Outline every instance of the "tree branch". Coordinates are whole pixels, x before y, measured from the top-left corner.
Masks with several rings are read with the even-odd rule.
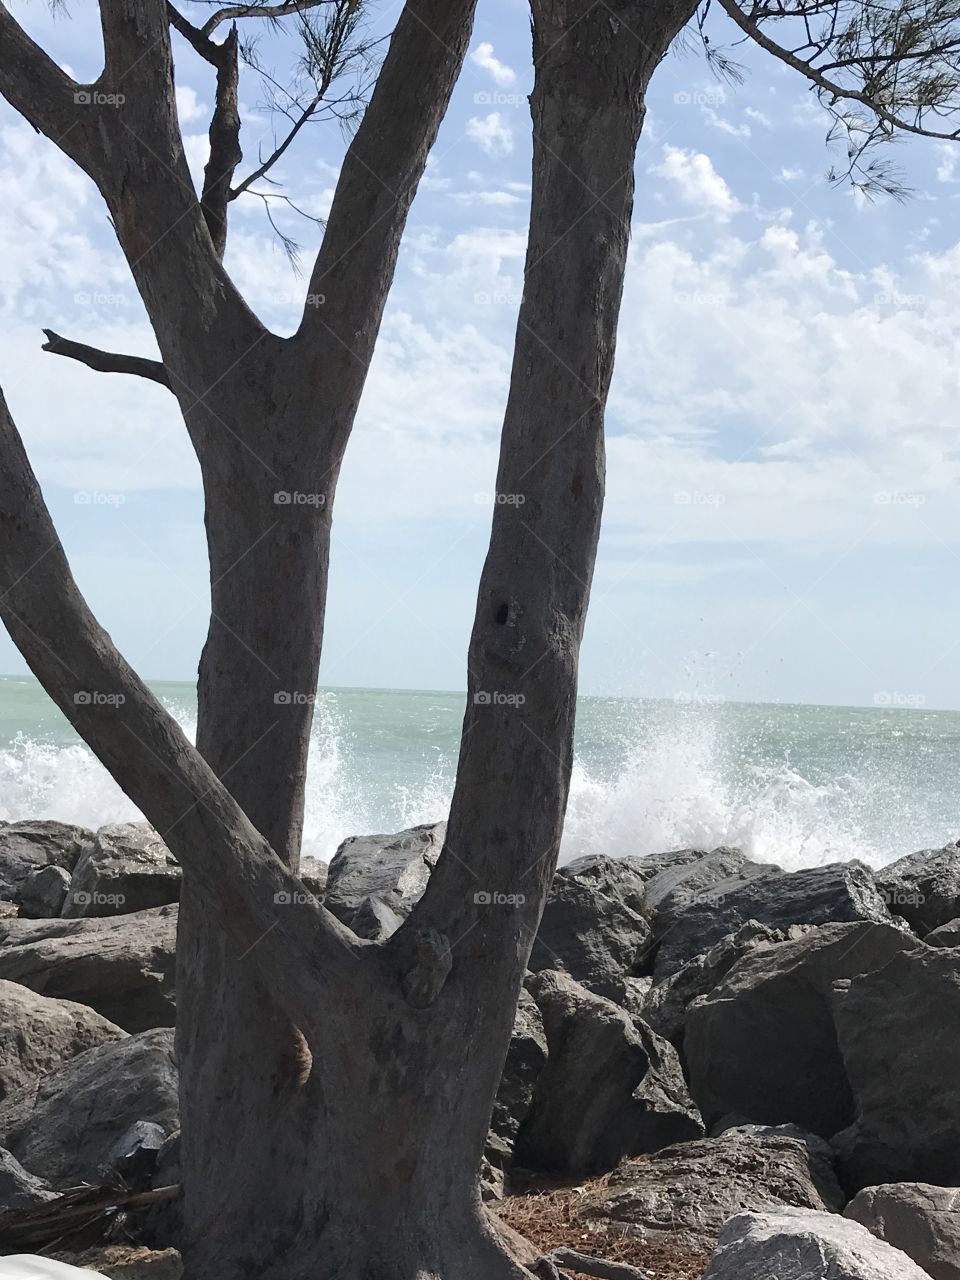
[[[928,138],[952,141],[960,140],[960,129],[947,132],[931,129],[904,119],[866,92],[830,79],[815,67],[766,35],[758,23],[743,12],[735,0],[718,0],[721,6],[742,32],[766,51],[794,69],[835,100],[853,101],[867,107],[876,117],[894,129]]]
[[[394,32],[370,101],[345,157],[333,199],[322,246],[313,269],[301,324],[294,340],[322,359],[322,375],[344,390],[343,404],[356,404],[372,354],[408,213],[463,63],[471,34],[476,0],[407,0]],[[341,434],[349,429],[349,422],[334,427]],[[311,305],[323,297],[323,305]]]
[[[253,827],[237,803],[170,716],[115,649],[78,590],[17,431],[0,392],[0,616],[40,683],[129,797],[156,828],[202,892],[217,923],[230,932],[243,959],[248,954],[294,1022],[308,1034],[317,1028],[317,991],[344,979],[354,982],[367,970],[356,963],[365,945],[314,900]]]
[[[99,372],[132,374],[151,380],[171,389],[170,379],[164,366],[160,361],[129,355],[110,353],[97,348],[69,340],[48,329],[43,329],[48,341],[42,345],[42,350],[78,361]]]
[[[23,30],[4,5],[0,2],[0,93],[34,128],[48,137],[87,172],[91,172],[91,125],[99,110],[82,88],[55,63]]]
[[[203,34],[209,36],[222,22],[251,17],[259,17],[274,21],[282,17],[303,12],[318,7],[322,4],[335,2],[333,0],[289,0],[287,2],[270,5],[244,4],[227,6],[213,14],[201,28]],[[352,8],[358,8],[361,0],[352,0]]]

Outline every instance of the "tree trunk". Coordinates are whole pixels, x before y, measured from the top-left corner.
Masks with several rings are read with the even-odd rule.
[[[362,944],[310,903],[285,869],[297,868],[307,751],[320,648],[333,486],[370,355],[411,191],[367,185],[372,227],[390,210],[391,232],[373,253],[364,233],[354,262],[369,287],[364,298],[349,286],[350,200],[332,217],[310,290],[337,283],[323,317],[306,310],[299,334],[283,343],[216,296],[207,319],[217,335],[213,358],[198,342],[204,316],[190,321],[190,340],[158,324],[161,350],[202,462],[214,609],[201,666],[198,747],[212,770],[211,783],[145,690],[125,674],[145,755],[132,752],[99,710],[72,716],[79,730],[165,837],[186,868],[179,946],[178,1048],[182,1077],[186,1280],[518,1280],[523,1271],[488,1223],[477,1191],[477,1173],[521,983],[557,854],[570,775],[579,647],[590,588],[603,496],[603,421],[629,235],[635,153],[648,78],[693,7],[673,1],[533,0],[535,54],[533,198],[525,284],[498,476],[499,494],[469,654],[469,694],[447,842],[425,897],[403,928],[386,944]],[[45,687],[69,710],[72,686],[37,639],[56,627],[71,638],[73,672],[121,661],[100,631],[49,610],[57,581],[41,594],[20,582],[45,544],[42,528],[0,579],[23,618],[0,609]],[[444,97],[397,56],[393,90],[409,112]],[[470,25],[461,13],[438,78],[455,73]],[[337,388],[323,432],[311,437],[318,387]],[[205,854],[235,841],[239,866],[221,862],[222,889]],[[189,770],[189,785],[171,790],[153,760]],[[346,166],[338,192],[362,188],[363,156]],[[170,302],[155,282],[142,281],[152,316]],[[436,120],[407,167],[422,168]],[[382,154],[390,118],[370,127]],[[133,215],[117,220],[122,240],[137,229]],[[318,327],[335,339],[317,348]],[[415,14],[400,35],[411,44]],[[256,844],[264,836],[281,861]],[[430,0],[441,27],[444,4]]]

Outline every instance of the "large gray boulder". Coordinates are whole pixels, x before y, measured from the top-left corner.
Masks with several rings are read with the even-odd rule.
[[[12,823],[0,823],[0,900],[20,903],[22,886],[30,874],[39,867],[54,865],[72,871],[83,851],[93,843],[93,832],[79,826],[52,821],[23,821]]]
[[[71,874],[65,868],[51,864],[33,869],[26,878],[20,890],[20,917],[31,919],[59,918],[61,914],[72,879]]]
[[[324,903],[337,918],[366,938],[380,940],[391,935],[420,899],[442,850],[446,829],[446,822],[418,826],[397,834],[350,837],[341,844],[329,865]]]
[[[181,875],[180,866],[155,830],[145,822],[106,825],[97,831],[93,846],[83,852],[77,862],[62,911],[64,918],[97,917],[123,915],[174,903],[179,899]]]
[[[928,1276],[904,1253],[879,1240],[858,1224],[838,1215],[803,1209],[787,1209],[773,1212],[739,1214],[725,1225],[703,1280],[929,1280]]]
[[[760,942],[742,956],[710,994],[692,1002],[687,1010],[684,1049],[691,1091],[708,1125],[731,1113],[761,1124],[793,1123],[827,1138],[853,1119],[854,1104],[834,1030],[830,999],[834,981],[880,968],[910,945],[909,937],[891,924],[827,924],[804,930],[784,942]]]
[[[924,935],[923,940],[929,946],[952,948],[960,947],[960,918],[953,919]]]
[[[838,1044],[855,1104],[855,1115],[847,1128],[833,1139],[841,1179],[851,1192],[873,1184],[921,1180],[943,1185],[960,1184],[960,1074],[954,1067],[960,1060],[960,951],[920,945],[898,953],[880,970],[835,986],[832,1002]]]
[[[172,1026],[175,1020],[175,966],[177,907],[169,906],[126,916],[52,921],[0,920],[0,978],[21,984],[42,995],[83,1003],[126,1031],[137,1032],[158,1026]]]
[[[889,1184],[862,1189],[846,1207],[845,1216],[862,1224],[875,1236],[905,1253],[935,1280],[960,1280],[960,1189],[914,1182]]]
[[[516,1162],[526,1168],[574,1174],[614,1167],[622,1157],[657,1150],[672,1143],[700,1137],[704,1128],[687,1090],[675,1049],[643,1023],[609,1000],[588,991],[561,970],[544,970],[527,981],[543,1018],[549,1057],[537,1081],[530,1115],[520,1129],[515,1146]]]
[[[658,938],[669,932],[678,916],[690,906],[709,903],[722,898],[734,887],[762,876],[782,875],[782,869],[773,865],[756,863],[746,857],[740,849],[721,846],[709,852],[700,852],[696,858],[672,865],[666,865],[645,883],[647,908],[652,917],[654,932]]]
[[[843,1206],[842,1194],[829,1166],[813,1158],[807,1144],[794,1138],[776,1135],[732,1134],[674,1145],[644,1158],[624,1161],[594,1190],[588,1190],[577,1215],[588,1223],[609,1228],[622,1224],[625,1234],[647,1241],[682,1242],[691,1247],[708,1250],[714,1246],[725,1222],[736,1213],[793,1206],[833,1212]]]
[[[28,1209],[38,1204],[56,1198],[56,1193],[51,1190],[46,1182],[25,1170],[12,1154],[4,1148],[0,1147],[0,1211]]]
[[[687,1009],[692,1001],[711,992],[741,958],[762,942],[771,943],[786,940],[787,934],[750,920],[734,934],[729,935],[704,952],[695,956],[662,982],[654,984],[644,999],[642,1016],[652,1029],[672,1042],[678,1049],[682,1048]]]
[[[98,1045],[123,1038],[125,1032],[86,1006],[69,1001],[47,998],[17,983],[0,980],[0,1101],[22,1088],[36,1083],[39,1078],[60,1064]]]
[[[938,849],[926,849],[906,856],[876,872],[878,887],[892,912],[904,918],[921,936],[960,916],[960,841]]]
[[[61,1188],[97,1179],[109,1155],[135,1122],[151,1121],[170,1133],[178,1127],[178,1084],[172,1029],[157,1029],[98,1046],[55,1068],[37,1086],[27,1086],[0,1103],[0,1141],[28,1171]]]
[[[531,1110],[536,1082],[547,1060],[547,1045],[541,1014],[532,996],[524,988],[521,992],[512,1036],[494,1105],[485,1153],[482,1186],[487,1199],[499,1198],[506,1193],[508,1175],[513,1162],[513,1149],[518,1131]]]
[[[804,869],[790,874],[767,874],[743,883],[715,886],[708,897],[678,913],[658,949],[654,973],[658,981],[670,975],[690,959],[752,920],[780,930],[794,925],[865,921],[875,924],[902,924],[888,910],[869,869],[858,861]]]
[[[530,970],[562,969],[590,990],[614,1000],[623,1000],[626,980],[649,951],[651,931],[644,913],[645,886],[628,861],[600,856],[587,856],[556,869],[529,962]]]

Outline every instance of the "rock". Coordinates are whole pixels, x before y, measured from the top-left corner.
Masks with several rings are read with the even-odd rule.
[[[166,1249],[154,1252],[148,1249],[118,1246],[90,1249],[79,1255],[63,1254],[57,1255],[60,1260],[91,1269],[97,1277],[107,1277],[111,1280],[181,1280],[183,1269],[180,1256],[174,1249]],[[83,1270],[80,1274],[85,1276],[92,1273]]]
[[[536,1083],[547,1061],[548,1047],[541,1013],[533,997],[524,988],[521,992],[511,1040],[493,1109],[491,1129],[509,1143],[513,1142],[522,1123],[526,1119],[531,1107]]]
[[[30,873],[39,867],[55,864],[71,872],[82,852],[93,843],[93,833],[82,827],[51,821],[24,821],[13,823],[0,823],[0,899],[19,903],[22,887]]]
[[[675,1050],[642,1022],[606,999],[587,991],[562,971],[546,970],[527,980],[542,1015],[548,1048],[548,1060],[537,1081],[530,1115],[520,1129],[515,1146],[516,1163],[531,1169],[570,1173],[611,1168],[624,1156],[654,1151],[675,1142],[702,1136],[703,1126],[689,1096]]]
[[[912,854],[884,867],[876,873],[877,886],[892,912],[904,918],[921,936],[960,916],[960,841],[937,850],[926,849]]]
[[[403,923],[404,916],[379,897],[371,895],[362,900],[351,916],[350,927],[359,937],[373,941],[382,941],[392,936]]]
[[[704,951],[750,920],[781,930],[797,924],[815,925],[863,920],[873,923],[897,924],[878,891],[871,871],[860,863],[852,862],[806,869],[785,875],[770,874],[730,886],[716,885],[707,899],[678,912],[669,933],[664,937],[657,954],[654,975],[658,981],[675,972],[692,957]]]
[[[530,970],[563,969],[588,989],[615,1000],[625,977],[633,971],[650,947],[651,931],[644,913],[645,892],[643,883],[626,860],[589,855],[556,870],[529,963]]]
[[[329,865],[325,904],[334,915],[351,928],[359,910],[363,907],[358,923],[361,929],[378,929],[372,936],[379,939],[390,935],[381,931],[389,926],[391,917],[379,910],[380,904],[385,905],[393,916],[402,921],[410,912],[425,890],[431,872],[441,852],[446,830],[446,822],[417,826],[397,834],[347,838],[340,846]]]
[[[923,941],[930,946],[953,948],[960,947],[960,917],[939,926],[924,936]]]
[[[785,941],[787,934],[753,921],[749,921],[734,934],[728,935],[708,950],[694,957],[672,975],[652,987],[644,1002],[643,1017],[654,1030],[681,1049],[687,1009],[693,1000],[712,991],[740,958],[762,942]]]
[[[547,1045],[541,1014],[532,996],[524,988],[521,992],[512,1036],[495,1101],[485,1152],[481,1183],[485,1199],[500,1199],[506,1192],[508,1174],[513,1162],[513,1147],[519,1128],[530,1112],[536,1082],[547,1060]]]
[[[51,1190],[46,1182],[25,1170],[10,1152],[0,1146],[0,1211],[27,1209],[34,1205],[56,1198],[56,1193]]]
[[[646,882],[646,898],[648,911],[652,913],[654,934],[659,938],[668,932],[679,914],[691,906],[710,903],[722,897],[736,885],[746,883],[760,876],[783,875],[782,869],[776,866],[756,863],[749,859],[738,849],[721,846],[709,852],[702,852],[689,861],[665,867]]]
[[[921,1180],[943,1185],[960,1184],[960,1076],[953,1067],[960,1059],[960,951],[921,945],[894,955],[883,969],[835,986],[832,1002],[838,1044],[857,1110],[851,1124],[833,1139],[842,1181],[851,1192],[880,1183]]]
[[[20,916],[28,919],[59,918],[71,883],[71,875],[65,868],[50,864],[35,869],[29,873],[21,888]]]
[[[623,1161],[595,1192],[587,1191],[578,1217],[609,1230],[612,1224],[623,1224],[625,1233],[646,1241],[680,1241],[690,1247],[712,1249],[725,1222],[735,1213],[793,1206],[825,1211],[842,1208],[843,1198],[831,1169],[813,1160],[805,1143],[787,1136],[733,1134],[675,1145],[643,1158]]]
[[[62,914],[66,918],[121,915],[175,903],[179,900],[181,868],[154,829],[146,822],[114,824],[102,827],[96,833],[94,845],[83,853],[77,863]]]
[[[168,1133],[177,1128],[178,1084],[171,1029],[156,1029],[93,1048],[52,1070],[36,1087],[28,1086],[0,1103],[0,1140],[28,1170],[60,1188],[98,1179],[108,1156],[136,1121],[150,1121]]]
[[[328,864],[321,859],[311,856],[303,856],[300,861],[299,876],[306,889],[315,896],[322,899],[326,891],[328,876]]]
[[[0,980],[0,1101],[24,1087],[34,1085],[40,1077],[66,1061],[98,1045],[123,1038],[126,1032],[86,1006],[66,1000],[46,998],[17,983]]]
[[[159,1156],[169,1134],[158,1123],[139,1120],[134,1122],[107,1153],[104,1159],[104,1167],[119,1174],[127,1186],[145,1190],[149,1188],[158,1163]]]
[[[865,1228],[841,1216],[804,1209],[788,1209],[777,1212],[745,1213],[732,1218],[723,1229],[703,1280],[929,1280],[928,1276],[902,1252],[872,1236]]]
[[[827,1138],[852,1121],[854,1105],[833,1025],[830,991],[835,980],[879,968],[910,945],[910,939],[895,926],[856,923],[827,925],[800,931],[798,936],[782,942],[760,942],[745,953],[709,995],[693,1001],[687,1009],[684,1049],[691,1092],[708,1125],[732,1112],[759,1124],[792,1123]]]
[[[875,1236],[905,1253],[935,1280],[960,1280],[960,1189],[914,1182],[882,1185],[862,1189],[846,1208],[844,1216],[862,1224]]]
[[[0,921],[0,978],[17,982],[41,994],[85,1004],[130,1033],[175,1024],[175,964],[177,907],[169,906],[127,916],[37,922],[22,920]]]

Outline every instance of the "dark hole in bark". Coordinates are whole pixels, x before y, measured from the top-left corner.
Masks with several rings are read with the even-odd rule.
[[[495,621],[497,625],[504,625],[507,623],[509,615],[509,606],[507,603],[503,603],[497,609],[495,617]]]

